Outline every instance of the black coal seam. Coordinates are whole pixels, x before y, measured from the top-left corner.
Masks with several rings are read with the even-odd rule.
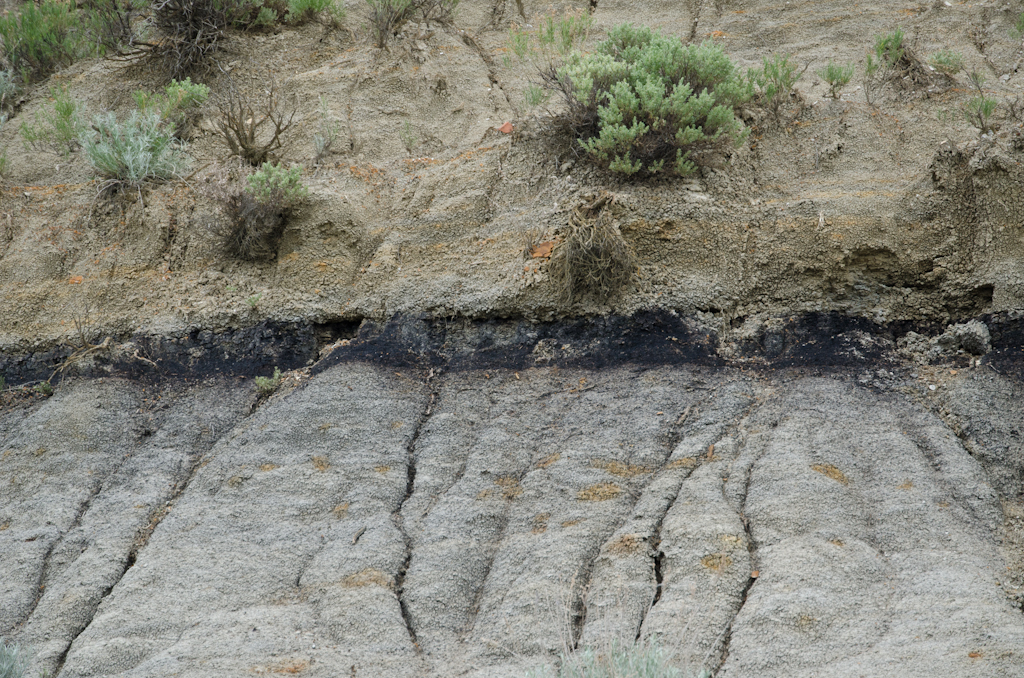
[[[416,464],[416,445],[423,429],[431,414],[432,407],[438,392],[432,388],[427,403],[419,417],[412,435],[407,445],[406,478],[406,486],[404,495],[393,515],[394,524],[402,536],[405,549],[405,557],[395,577],[395,593],[399,603],[400,611],[410,639],[417,654],[421,654],[422,651],[418,643],[416,633],[404,594],[404,581],[411,563],[413,547],[411,539],[405,528],[402,513],[402,509],[407,501],[411,498],[415,488]],[[434,376],[432,372],[430,376],[428,380]]]
[[[434,344],[437,333],[443,332],[442,321],[425,317],[397,316],[381,324],[364,323],[346,346],[338,346],[311,368],[314,375],[342,362],[367,362],[389,366],[425,368],[442,365],[451,370],[498,368],[523,369],[537,365],[533,351],[541,340],[550,339],[555,346],[569,345],[577,350],[556,349],[550,365],[562,367],[600,368],[625,365],[701,364],[711,366],[737,366],[758,370],[788,367],[858,368],[891,361],[890,349],[850,350],[857,331],[891,341],[913,329],[927,332],[926,323],[901,322],[879,325],[869,320],[832,313],[816,313],[791,317],[779,331],[784,343],[778,355],[768,356],[756,342],[742,346],[743,362],[725,360],[717,354],[717,334],[692,331],[680,315],[658,310],[638,312],[630,316],[599,317],[535,324],[522,319],[465,320],[474,328],[515,327],[519,336],[509,344],[495,345],[483,340],[451,356],[439,355]],[[120,376],[144,381],[268,374],[276,365],[286,370],[301,367],[318,356],[317,334],[331,323],[264,323],[220,334],[194,329],[177,337],[135,336],[114,337],[118,342],[133,341],[136,348],[129,352],[93,354],[91,364],[74,367],[78,376]],[[55,345],[47,350],[24,354],[0,354],[0,370],[12,386],[48,377],[71,353],[70,347]],[[999,363],[1001,371],[1024,371],[1024,353],[1016,349],[1024,345],[1024,321],[1001,316],[983,316],[993,329],[992,363]],[[352,321],[337,335],[355,333]],[[192,357],[197,348],[202,355]]]

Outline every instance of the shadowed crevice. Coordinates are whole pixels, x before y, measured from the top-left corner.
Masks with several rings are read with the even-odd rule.
[[[201,467],[208,461],[204,454],[196,454],[192,458],[186,473],[174,486],[169,496],[159,499],[157,508],[150,512],[146,525],[139,529],[125,558],[120,571],[111,583],[105,587],[89,610],[84,622],[68,642],[58,658],[56,667],[49,675],[55,676],[59,675],[76,640],[91,624],[99,608],[103,602],[120,582],[137,561],[139,552],[146,547],[155,529],[171,511],[178,500],[190,485]],[[207,444],[212,448],[223,436],[215,436]],[[113,476],[116,471],[111,473],[109,477]]]
[[[22,626],[29,621],[39,604],[45,592],[46,584],[49,573],[51,559],[54,552],[67,536],[76,529],[95,498],[103,489],[103,479],[96,481],[90,489],[89,494],[82,503],[68,528],[61,533],[54,539],[45,553],[36,586],[34,601],[19,623],[15,627]]]
[[[437,375],[432,369],[426,379],[429,395],[427,403],[419,417],[412,435],[407,445],[406,476],[406,485],[404,495],[392,515],[393,521],[402,537],[405,550],[405,557],[395,577],[395,593],[398,600],[403,621],[416,653],[422,654],[405,595],[404,586],[405,579],[411,564],[413,549],[412,539],[405,528],[402,510],[405,504],[412,496],[415,489],[416,467],[416,447],[421,434],[430,418],[434,404],[438,396],[438,391],[430,382]]]
[[[721,650],[717,664],[714,668],[713,675],[717,675],[724,665],[730,650],[733,628],[747,601],[749,594],[759,575],[759,571],[757,545],[752,533],[750,522],[746,513],[746,504],[755,467],[758,460],[756,457],[750,464],[746,471],[738,512],[745,532],[746,544],[749,555],[751,572],[740,593],[739,603],[728,624],[723,632]],[[723,483],[722,490],[725,495],[725,484]],[[729,499],[725,497],[727,504]]]

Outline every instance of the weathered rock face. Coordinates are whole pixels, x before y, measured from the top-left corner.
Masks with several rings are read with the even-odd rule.
[[[252,392],[236,379],[158,387],[114,378],[79,380],[53,396],[0,414],[0,632],[37,648],[36,668],[68,676],[195,676],[285,672],[329,676],[522,676],[563,649],[659,634],[680,666],[709,668],[722,676],[862,675],[953,676],[1019,675],[1024,656],[1024,614],[1016,587],[1024,580],[1021,513],[1024,448],[1019,433],[1021,383],[986,366],[892,374],[881,388],[855,373],[830,370],[751,373],[715,365],[616,363],[599,369],[559,366],[535,351],[533,367],[424,369],[344,359],[251,410]]]

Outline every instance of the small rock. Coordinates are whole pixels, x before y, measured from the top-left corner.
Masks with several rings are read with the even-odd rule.
[[[951,335],[963,350],[974,355],[983,355],[991,351],[991,337],[988,327],[982,322],[975,319],[970,322],[951,326],[944,335]]]

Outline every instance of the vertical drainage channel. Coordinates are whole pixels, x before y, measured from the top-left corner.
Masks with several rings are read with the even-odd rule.
[[[186,477],[176,483],[169,498],[164,501],[163,505],[151,511],[148,523],[139,530],[126,558],[121,572],[111,584],[103,590],[91,612],[88,619],[68,642],[64,650],[59,657],[57,666],[49,675],[55,676],[59,675],[65,664],[71,648],[77,639],[91,624],[101,604],[135,564],[138,556],[138,552],[146,546],[155,529],[171,510],[179,498],[190,485],[202,464],[205,454],[196,454],[192,460]],[[220,438],[215,438],[211,446]]]
[[[739,605],[724,632],[722,646],[718,663],[711,675],[717,675],[724,665],[729,654],[734,623],[739,616],[747,601],[749,593],[757,578],[756,573],[759,569],[757,561],[757,549],[745,510],[755,461],[750,464],[747,471],[740,508],[740,518],[743,525],[747,541],[747,547],[750,559],[750,566],[751,572],[741,592]]]
[[[639,643],[641,640],[643,625],[647,617],[660,600],[663,592],[664,575],[663,571],[665,558],[664,552],[660,550],[660,539],[657,539],[653,546],[657,550],[653,559],[653,570],[656,586],[654,596],[651,603],[639,621],[635,635],[634,642]]]
[[[435,370],[431,369],[426,379],[427,386],[430,390],[429,399],[425,409],[419,418],[412,436],[407,446],[407,473],[405,493],[403,498],[393,515],[393,520],[403,539],[405,550],[405,558],[395,577],[395,591],[400,607],[400,611],[410,639],[417,654],[422,653],[404,595],[404,581],[411,563],[412,553],[412,544],[411,539],[404,526],[402,511],[405,503],[413,494],[415,485],[416,469],[416,446],[422,430],[425,424],[429,419],[438,395],[436,390],[430,387],[431,380],[436,376]]]

